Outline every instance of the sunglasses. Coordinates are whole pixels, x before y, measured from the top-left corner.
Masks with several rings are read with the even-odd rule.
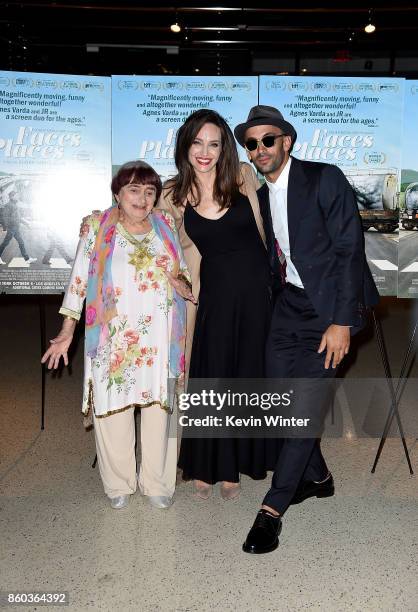
[[[282,137],[286,136],[286,134],[279,134],[277,135],[267,135],[260,139],[250,138],[245,143],[245,148],[249,151],[255,151],[258,147],[261,142],[265,148],[270,148],[274,146],[276,139]]]

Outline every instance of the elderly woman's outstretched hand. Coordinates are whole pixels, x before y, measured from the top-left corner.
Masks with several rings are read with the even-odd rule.
[[[190,286],[186,281],[181,278],[176,277],[169,271],[165,270],[165,273],[172,287],[185,299],[190,301],[194,304],[197,304],[197,301],[192,292]]]
[[[74,329],[76,324],[75,320],[65,320],[61,330],[57,337],[49,341],[51,345],[42,357],[41,361],[42,365],[48,361],[47,365],[48,369],[58,369],[60,359],[62,356],[66,367],[69,363],[68,358],[68,350],[72,342]]]

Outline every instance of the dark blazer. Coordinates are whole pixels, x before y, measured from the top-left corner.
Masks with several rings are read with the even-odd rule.
[[[324,325],[336,324],[353,326],[353,332],[365,324],[364,308],[378,303],[379,296],[365,257],[363,232],[354,193],[343,173],[337,166],[321,163],[301,161],[292,157],[287,196],[290,255],[310,300]],[[273,230],[268,187],[265,183],[257,192],[265,229],[267,245],[273,280],[273,291],[276,295],[281,288],[280,267]]]

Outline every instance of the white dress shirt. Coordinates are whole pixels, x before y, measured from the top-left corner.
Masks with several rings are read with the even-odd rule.
[[[286,261],[286,281],[300,288],[303,288],[303,284],[290,256],[290,248],[288,224],[287,196],[289,173],[291,162],[291,157],[286,164],[276,182],[272,183],[266,180],[269,191],[269,195],[274,234],[285,257]]]

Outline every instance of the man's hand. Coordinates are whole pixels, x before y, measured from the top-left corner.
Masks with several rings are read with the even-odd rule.
[[[327,329],[323,335],[318,349],[318,353],[322,353],[326,348],[327,350],[325,361],[325,369],[329,369],[330,364],[332,359],[332,368],[336,368],[343,358],[348,353],[350,345],[350,327],[332,324]]]

